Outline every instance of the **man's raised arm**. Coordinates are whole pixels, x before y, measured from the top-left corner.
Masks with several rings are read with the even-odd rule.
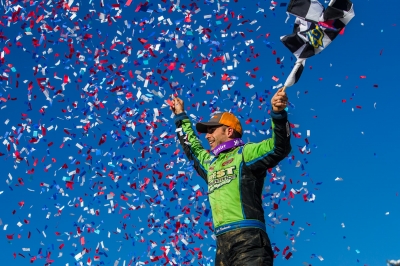
[[[285,92],[281,89],[279,89],[272,99],[271,102],[273,110],[271,112],[273,134],[272,132],[272,138],[270,138],[257,143],[250,143],[245,146],[244,151],[244,156],[246,164],[251,170],[259,176],[265,177],[266,171],[275,166],[290,153],[291,149],[290,140],[290,126],[287,117],[287,113],[284,109],[286,106],[288,99]]]
[[[175,115],[175,124],[177,128],[177,132],[178,138],[183,149],[188,159],[192,161],[195,169],[200,176],[208,183],[207,179],[207,175],[210,159],[211,161],[212,157],[209,152],[203,148],[192,127],[188,116],[184,111],[184,105],[183,101],[179,98],[174,98],[173,104],[170,108]]]

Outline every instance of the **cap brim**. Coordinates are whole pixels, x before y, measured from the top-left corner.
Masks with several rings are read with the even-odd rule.
[[[196,124],[196,130],[201,133],[207,133],[207,128],[213,126],[219,126],[223,125],[217,122],[200,122]]]

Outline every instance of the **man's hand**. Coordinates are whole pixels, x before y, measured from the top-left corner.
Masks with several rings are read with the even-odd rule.
[[[280,88],[275,94],[271,100],[271,102],[272,108],[274,112],[279,112],[285,109],[288,99],[287,95],[285,91],[283,91],[283,88]]]
[[[172,106],[170,106],[170,110],[176,115],[180,114],[180,113],[184,112],[184,104],[183,100],[177,97],[175,97],[172,101]]]

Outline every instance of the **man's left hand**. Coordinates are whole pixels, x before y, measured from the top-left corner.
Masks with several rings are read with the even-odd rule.
[[[285,91],[283,91],[283,88],[280,88],[275,94],[271,100],[271,102],[272,108],[274,112],[279,112],[285,109],[287,105],[288,99],[287,95]]]

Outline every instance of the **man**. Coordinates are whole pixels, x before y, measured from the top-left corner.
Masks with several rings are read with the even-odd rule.
[[[209,122],[200,122],[195,125],[198,132],[204,133],[211,149],[211,153],[203,148],[191,126],[191,122],[184,111],[184,102],[178,98],[174,98],[171,109],[175,116],[175,121],[179,140],[188,159],[192,161],[197,172],[208,184],[208,194],[212,211],[214,230],[217,240],[216,266],[231,266],[273,265],[273,253],[266,229],[261,197],[262,193],[264,180],[267,170],[277,165],[281,160],[287,156],[291,149],[290,142],[290,128],[285,109],[288,99],[284,90],[280,89],[273,97],[271,101],[272,107],[271,113],[273,132],[272,137],[257,143],[249,143],[245,145],[241,139],[243,132],[240,121],[233,114],[225,112],[213,115]]]

